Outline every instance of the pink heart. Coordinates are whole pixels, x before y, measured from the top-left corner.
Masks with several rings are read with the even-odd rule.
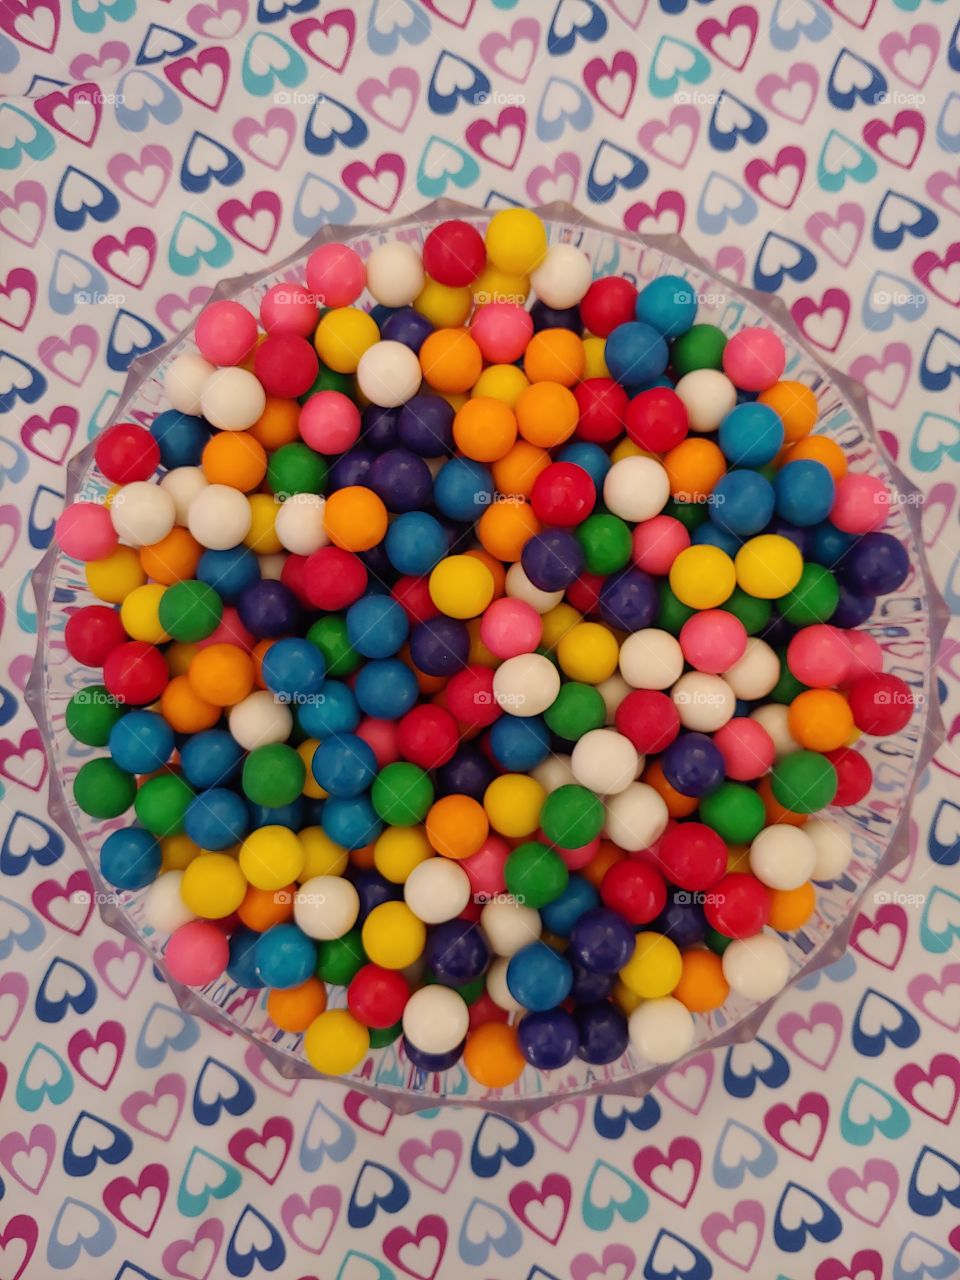
[[[292,112],[280,107],[274,107],[267,112],[263,123],[252,117],[242,117],[233,127],[233,137],[244,152],[274,170],[279,170],[289,154],[294,139],[296,120]],[[283,134],[283,146],[277,150],[271,138],[275,134]]]
[[[679,191],[668,190],[663,192],[657,197],[656,204],[652,206],[646,202],[638,202],[630,206],[623,215],[624,225],[633,233],[679,234],[683,227],[685,216],[685,199]]]
[[[637,31],[647,9],[648,0],[627,0],[626,4],[623,0],[607,0],[608,5],[622,20],[632,30]]]
[[[60,405],[55,407],[48,418],[33,414],[21,427],[20,435],[25,447],[37,456],[56,464],[62,463],[69,453],[79,421],[79,416],[74,406]]]
[[[666,1151],[655,1145],[649,1145],[641,1149],[634,1158],[633,1165],[635,1172],[646,1185],[682,1208],[686,1207],[696,1188],[701,1171],[702,1153],[699,1145],[692,1137],[683,1136],[672,1139]],[[674,1165],[682,1165],[679,1175],[673,1176]],[[660,1171],[666,1169],[667,1177]],[[684,1167],[690,1171],[685,1173]]]
[[[175,294],[165,294],[158,301],[156,307],[157,315],[168,329],[179,331],[202,308],[213,290],[208,286],[194,286],[185,298]]]
[[[839,1167],[831,1172],[827,1181],[829,1190],[844,1210],[871,1226],[879,1227],[885,1219],[893,1204],[899,1188],[899,1177],[896,1166],[887,1160],[872,1158],[866,1161],[862,1176],[851,1167]],[[858,1209],[851,1201],[851,1191],[867,1191],[870,1185],[883,1184],[887,1190],[886,1203],[877,1215],[868,1217],[862,1211],[862,1204]]]
[[[56,1150],[56,1136],[54,1130],[46,1124],[39,1124],[32,1127],[28,1135],[17,1132],[7,1133],[0,1141],[0,1163],[17,1182],[32,1194],[38,1194],[46,1181]],[[32,1151],[40,1151],[43,1156],[42,1168],[37,1168],[31,1157]],[[17,1161],[17,1156],[26,1156],[26,1161]]]
[[[960,993],[954,996],[953,1002],[956,1012],[954,1017],[948,1020],[943,1017],[944,1009],[935,1014],[929,1006],[931,996],[943,996],[948,988],[955,987],[960,989],[960,963],[950,963],[945,966],[938,977],[925,973],[918,974],[908,982],[907,993],[913,1004],[940,1025],[953,1032],[960,1031]]]
[[[697,38],[708,51],[726,65],[739,72],[744,68],[751,54],[756,38],[759,22],[759,15],[751,5],[741,5],[732,10],[726,25],[714,18],[706,19],[697,26]]]
[[[859,204],[848,202],[839,204],[835,215],[824,212],[817,212],[807,219],[805,226],[807,232],[818,246],[843,267],[848,266],[855,256],[861,240],[865,224],[864,209]],[[855,230],[852,240],[837,235],[842,227],[851,227]]]
[[[821,1093],[807,1092],[801,1096],[795,1109],[784,1103],[778,1103],[771,1107],[764,1117],[764,1126],[769,1135],[781,1146],[808,1161],[815,1159],[825,1135],[829,1119],[829,1103]],[[782,1133],[788,1125],[800,1125],[803,1132],[791,1141]],[[802,1124],[807,1117],[813,1117],[816,1129],[815,1139],[811,1141],[806,1129],[815,1127]]]
[[[47,921],[63,931],[79,936],[83,933],[94,909],[93,883],[87,870],[78,870],[72,873],[65,884],[53,879],[44,880],[34,888],[31,895],[31,900],[36,909]],[[78,924],[73,922],[71,912],[64,917],[52,905],[56,903],[83,903],[85,898],[87,908]]]
[[[582,1099],[575,1098],[558,1103],[533,1117],[529,1120],[530,1126],[563,1152],[571,1152],[584,1122],[585,1106]]]
[[[688,1059],[680,1065],[672,1068],[657,1082],[657,1088],[674,1103],[690,1114],[695,1116],[699,1114],[709,1094],[714,1074],[714,1062],[712,1054],[703,1053]]]
[[[169,1073],[160,1077],[152,1091],[135,1091],[122,1102],[120,1108],[121,1115],[127,1123],[141,1132],[166,1142],[174,1132],[183,1110],[186,1094],[186,1083],[180,1074]],[[162,1099],[173,1099],[173,1106],[162,1106]],[[154,1114],[144,1117],[143,1113],[149,1109]],[[165,1125],[159,1122],[165,1120]]]
[[[819,1000],[811,1007],[808,1016],[792,1011],[782,1016],[777,1023],[778,1034],[790,1051],[818,1070],[824,1071],[830,1066],[839,1046],[843,1029],[843,1016],[839,1006]],[[801,1035],[815,1036],[819,1028],[827,1028],[829,1037],[816,1036],[818,1046],[821,1039],[828,1039],[827,1049],[820,1048],[816,1055],[809,1049],[805,1052],[798,1042]]]
[[[276,1069],[270,1061],[259,1049],[256,1045],[249,1044],[244,1054],[244,1064],[248,1072],[263,1084],[286,1097],[290,1097],[296,1091],[300,1084],[298,1079],[288,1079],[279,1075]]]
[[[382,1247],[384,1255],[391,1264],[397,1266],[416,1280],[433,1280],[438,1273],[446,1248],[448,1237],[448,1229],[445,1220],[437,1215],[424,1215],[418,1222],[414,1231],[399,1226],[391,1230],[384,1239]],[[433,1242],[435,1248],[420,1252],[425,1241]],[[430,1268],[431,1255],[434,1251],[437,1257]],[[430,1269],[423,1269],[421,1263]]]
[[[353,12],[347,9],[339,9],[330,12],[322,18],[312,17],[303,19],[293,24],[290,33],[296,44],[311,57],[338,73],[343,71],[349,59],[355,38],[356,20]]]
[[[93,953],[93,961],[98,974],[110,990],[122,1001],[128,998],[138,981],[146,963],[143,951],[128,938],[121,941],[107,940],[98,944]]]
[[[107,163],[107,170],[114,183],[130,196],[151,207],[155,207],[166,188],[173,173],[173,162],[170,152],[162,145],[150,144],[143,148],[138,159],[122,153],[111,156]]]
[[[342,171],[341,180],[351,193],[373,207],[388,213],[394,208],[402,189],[406,170],[403,157],[395,153],[386,153],[378,156],[372,167],[364,162],[356,161],[349,164]]]
[[[906,389],[912,365],[912,353],[908,344],[895,342],[886,345],[877,357],[865,354],[857,357],[850,365],[850,375],[863,384],[870,398],[891,409],[898,406]]]
[[[604,1247],[602,1255],[598,1258],[586,1253],[577,1254],[572,1260],[570,1267],[572,1280],[591,1280],[594,1276],[602,1280],[609,1275],[613,1275],[612,1268],[616,1268],[617,1280],[628,1280],[633,1273],[636,1263],[636,1254],[624,1244],[611,1244]]]
[[[281,1206],[281,1220],[291,1238],[301,1247],[314,1254],[322,1253],[338,1220],[342,1202],[341,1191],[335,1186],[321,1186],[312,1187],[307,1199],[296,1193],[288,1197]],[[307,1220],[303,1225],[299,1225],[303,1219]],[[325,1220],[329,1213],[329,1221]],[[318,1214],[319,1220],[314,1222]]]
[[[773,73],[762,76],[757,85],[757,95],[760,102],[781,117],[798,124],[805,123],[813,107],[819,86],[819,77],[815,67],[806,63],[795,63],[790,68],[785,78]],[[806,92],[798,95],[796,91],[799,86],[805,86]],[[795,109],[801,103],[800,110]]]
[[[10,304],[6,306],[0,304],[0,322],[18,331],[25,330],[35,307],[37,292],[37,281],[33,272],[24,267],[13,267],[5,281],[0,281],[0,299],[7,298]]]
[[[34,105],[38,115],[50,126],[65,136],[88,147],[93,143],[99,128],[104,97],[102,90],[95,83],[81,83],[70,87],[64,92],[58,90],[35,100]]]
[[[223,1242],[224,1230],[223,1224],[217,1219],[210,1219],[200,1226],[191,1240],[175,1240],[165,1248],[162,1255],[163,1269],[179,1280],[206,1280],[211,1273]],[[197,1270],[193,1263],[200,1263],[208,1253],[205,1269]]]
[[[273,191],[261,190],[254,195],[249,205],[236,198],[229,199],[219,206],[217,213],[219,222],[229,234],[262,254],[269,252],[277,233],[282,213],[282,204],[279,196]]]
[[[953,306],[960,306],[960,291],[954,286],[954,292],[943,292],[948,286],[947,277],[950,273],[950,269],[960,264],[960,241],[954,241],[948,247],[946,252],[942,256],[931,250],[919,255],[914,261],[913,270],[918,279],[932,292]],[[936,272],[936,283],[932,278]],[[938,289],[937,284],[943,286]]]
[[[431,1137],[428,1143],[415,1138],[409,1139],[402,1143],[398,1153],[401,1166],[420,1182],[442,1194],[446,1193],[452,1183],[460,1164],[462,1153],[462,1141],[458,1133],[452,1130],[437,1130]],[[435,1173],[444,1170],[446,1177],[430,1177],[427,1172]],[[438,1154],[449,1157],[436,1168]],[[430,1165],[428,1172],[419,1170],[417,1165]]]
[[[890,31],[879,41],[879,50],[886,66],[908,84],[920,90],[928,79],[939,53],[940,41],[937,28],[930,24],[917,24],[904,36],[898,31]],[[925,49],[928,56],[923,61],[923,69],[915,68],[913,55],[916,49]]]
[[[521,106],[511,105],[501,111],[495,124],[485,120],[474,120],[466,129],[466,141],[473,151],[492,163],[509,170],[515,167],[522,149],[526,131],[526,112]]]
[[[29,984],[25,975],[9,969],[0,976],[0,1008],[5,1011],[3,1021],[0,1021],[0,1041],[6,1041],[14,1031],[22,1015],[29,993]]]
[[[549,1173],[538,1188],[533,1182],[523,1181],[512,1188],[509,1194],[510,1207],[517,1218],[532,1231],[552,1245],[556,1245],[566,1224],[572,1198],[572,1188],[568,1179],[560,1173]],[[538,1206],[541,1211],[545,1209],[548,1201],[559,1201],[559,1213],[552,1210],[547,1212],[547,1217],[539,1213],[531,1217],[531,1206]]]
[[[897,967],[905,945],[908,931],[908,921],[904,908],[898,904],[886,903],[879,907],[874,918],[862,911],[858,913],[851,931],[849,945],[867,958],[891,971]],[[895,945],[891,947],[889,940],[890,930],[896,939]]]
[[[806,166],[806,155],[801,147],[788,146],[781,149],[771,163],[760,158],[752,159],[746,166],[744,173],[747,184],[753,191],[779,208],[787,209],[791,208],[801,188]]]
[[[635,57],[627,51],[620,49],[608,63],[599,57],[593,59],[584,67],[583,76],[587,89],[597,102],[617,118],[624,119],[635,92],[638,68]]]
[[[808,340],[828,351],[836,351],[848,324],[851,302],[846,292],[837,288],[827,288],[820,303],[809,297],[801,297],[791,306],[791,313],[800,330]],[[836,319],[828,320],[830,313],[836,313]]]
[[[227,50],[221,46],[201,50],[195,57],[186,56],[165,64],[163,70],[166,77],[176,89],[197,103],[215,112],[219,109],[225,93],[230,70],[230,59]]]
[[[57,41],[60,19],[60,9],[59,0],[6,0],[0,8],[0,28],[13,38],[22,43],[48,53],[53,51]]]
[[[526,190],[534,204],[546,204],[558,199],[572,202],[580,182],[581,171],[579,158],[575,152],[564,152],[557,155],[552,166],[538,165],[531,170],[526,182]]]
[[[700,116],[697,107],[691,104],[681,104],[672,109],[667,123],[654,119],[646,122],[638,131],[638,140],[644,149],[670,165],[681,169],[685,168],[696,144],[700,128]]]
[[[7,1247],[17,1242],[21,1242],[23,1249],[17,1251],[22,1259],[16,1271],[12,1273],[10,1280],[19,1280],[25,1274],[36,1248],[39,1236],[38,1222],[32,1217],[22,1213],[11,1216],[0,1233],[0,1250],[6,1251]]]
[[[715,260],[718,272],[737,281],[742,283],[746,272],[746,260],[742,250],[736,246],[723,246],[717,252]]]
[[[759,1201],[745,1200],[735,1205],[731,1217],[719,1212],[710,1213],[703,1221],[701,1231],[704,1241],[712,1251],[739,1270],[749,1272],[756,1257],[763,1237],[765,1218],[763,1205]],[[748,1251],[743,1249],[732,1252],[730,1243],[725,1249],[720,1245],[721,1238],[731,1235],[739,1239],[743,1227],[748,1227],[747,1235],[751,1238]]]
[[[11,195],[0,189],[0,228],[12,238],[29,247],[33,247],[39,239],[45,223],[47,200],[45,188],[38,182],[31,180],[22,180],[16,184]],[[27,211],[24,205],[37,211],[32,218],[25,217]],[[4,14],[0,8],[0,20]]]
[[[904,110],[897,113],[892,124],[878,119],[871,120],[863,127],[862,136],[869,147],[888,161],[904,169],[911,169],[921,148],[925,133],[925,119],[919,112],[914,110]]]
[[[95,261],[108,273],[137,289],[143,286],[153,267],[157,246],[156,235],[147,227],[133,227],[122,240],[112,235],[104,236],[94,244],[92,253]]]
[[[0,773],[10,781],[34,791],[40,791],[47,777],[47,762],[39,730],[32,729],[24,731],[18,743],[8,740],[0,741]],[[5,526],[14,529],[14,542],[19,529],[20,515],[16,508],[7,506],[0,509],[0,530]],[[9,555],[9,547],[0,560],[0,565],[5,563]],[[83,871],[75,875],[86,875]]]
[[[944,171],[938,171],[934,173],[927,179],[926,188],[927,193],[938,203],[960,216],[960,169],[954,174]],[[2,193],[0,193],[0,208],[2,208]]]
[[[517,83],[525,83],[534,64],[540,41],[540,25],[533,17],[525,17],[514,22],[507,36],[495,31],[490,32],[481,39],[479,48],[482,59],[499,74]]]
[[[112,1180],[103,1190],[103,1201],[109,1212],[119,1221],[140,1235],[148,1238],[152,1233],[164,1204],[169,1187],[169,1173],[164,1165],[156,1163],[145,1166],[136,1182],[124,1175]],[[155,1193],[150,1199],[144,1199],[147,1192]]]
[[[83,1078],[100,1090],[108,1089],[119,1066],[125,1046],[126,1038],[122,1024],[108,1019],[94,1033],[83,1027],[73,1035],[68,1044],[68,1059]],[[108,1046],[109,1066],[107,1072],[103,1070],[101,1048]],[[84,1059],[92,1059],[86,1067]]]
[[[275,1183],[289,1155],[294,1135],[292,1122],[285,1117],[271,1116],[260,1131],[247,1127],[240,1130],[229,1139],[228,1150],[232,1160],[255,1173],[271,1186]],[[282,1154],[278,1157],[269,1150],[277,1140],[282,1147]],[[249,1153],[257,1147],[262,1153],[259,1159]]]
[[[83,384],[99,351],[99,337],[95,328],[82,324],[73,327],[67,336],[48,335],[39,343],[38,351],[41,361],[46,367],[72,385],[79,386]]]
[[[69,67],[70,75],[77,80],[86,80],[94,72],[98,72],[101,79],[120,73],[130,59],[130,51],[127,45],[121,41],[106,41],[97,53],[87,52],[79,54],[72,60]]]
[[[204,37],[216,40],[228,39],[236,35],[247,20],[248,12],[247,0],[218,0],[213,4],[200,3],[194,6],[187,16],[187,23],[194,32]]]
[[[906,1101],[931,1118],[943,1124],[950,1124],[960,1099],[960,1065],[954,1057],[945,1053],[936,1053],[931,1060],[929,1068],[925,1069],[916,1063],[908,1063],[899,1069],[894,1078],[894,1084],[897,1091]],[[917,1099],[918,1088],[923,1085],[934,1086],[937,1080],[947,1080],[950,1097],[946,1101],[939,1097],[929,1100],[927,1105]]]
[[[357,99],[370,115],[384,125],[398,132],[403,132],[409,123],[420,96],[420,81],[416,72],[407,66],[392,69],[386,82],[372,77],[364,81],[357,87]],[[384,103],[382,110],[377,110],[377,103]]]

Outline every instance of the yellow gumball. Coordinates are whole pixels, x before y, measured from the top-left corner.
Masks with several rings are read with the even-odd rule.
[[[247,891],[247,881],[241,868],[235,860],[226,853],[211,852],[201,854],[190,861],[184,869],[181,884],[181,898],[188,909],[201,918],[218,919],[231,915],[240,905]]]
[[[619,657],[619,647],[613,634],[605,625],[589,622],[581,622],[571,628],[560,640],[557,646],[557,657],[562,671],[572,680],[590,684],[598,684],[612,676],[617,669]]]
[[[535,778],[520,774],[504,774],[494,779],[484,792],[483,803],[492,829],[509,838],[519,838],[532,834],[539,826],[540,814],[546,795],[545,789]]]
[[[137,551],[129,546],[119,545],[107,557],[86,563],[85,572],[87,584],[91,592],[97,599],[110,604],[119,604],[132,592],[146,583],[147,579]]]
[[[474,304],[480,306],[493,302],[505,302],[523,305],[530,291],[529,277],[524,274],[510,274],[489,262],[471,287]]]
[[[403,969],[415,962],[423,952],[426,940],[426,927],[403,901],[388,901],[374,908],[363,923],[361,937],[363,948],[371,962],[389,969]]]
[[[243,544],[260,555],[274,555],[283,551],[283,545],[277,536],[275,526],[280,507],[274,496],[269,494],[251,494],[248,499],[251,513],[251,525]]]
[[[304,882],[317,876],[343,876],[349,863],[349,853],[345,848],[332,840],[320,826],[311,826],[300,831],[299,838],[305,855],[303,866],[297,879]]]
[[[311,768],[313,756],[319,744],[319,739],[310,738],[299,744],[296,749],[305,766],[305,776],[302,794],[311,799],[326,799],[328,794],[316,781]]]
[[[198,651],[197,644],[188,642],[172,642],[164,652],[171,676],[174,677],[187,674],[194,657]]]
[[[691,608],[698,610],[717,608],[729,598],[738,582],[733,560],[721,549],[708,545],[694,545],[686,548],[679,553],[670,569],[669,584],[674,593],[681,602]]]
[[[133,640],[154,644],[164,643],[171,638],[160,624],[159,617],[159,606],[167,588],[160,583],[148,583],[136,588],[125,597],[120,609],[120,618],[123,626],[129,637]]]
[[[376,323],[369,314],[355,307],[343,307],[330,310],[322,316],[314,335],[314,345],[319,356],[325,365],[339,373],[355,373],[363,353],[381,339]]]
[[[502,209],[493,215],[487,227],[485,243],[489,261],[502,271],[517,275],[526,275],[533,271],[545,257],[548,248],[546,229],[541,219],[531,210],[519,208]]]
[[[522,370],[514,365],[497,364],[488,366],[481,374],[471,392],[472,397],[485,397],[500,400],[513,410],[523,391],[531,384]]]
[[[637,934],[633,956],[618,974],[627,989],[643,999],[652,999],[669,995],[676,987],[682,975],[682,958],[680,950],[672,940],[661,934],[652,931]]]
[[[540,644],[546,649],[554,649],[565,635],[582,620],[581,616],[573,606],[562,602],[542,615],[543,630]]]
[[[392,883],[403,884],[416,866],[434,856],[434,851],[428,842],[423,826],[387,827],[375,842],[373,852],[374,866],[383,877]]]
[[[331,1075],[343,1075],[355,1069],[363,1060],[370,1048],[370,1032],[347,1009],[332,1009],[323,1012],[311,1022],[304,1033],[303,1046],[307,1059],[317,1071]]]
[[[468,287],[452,287],[427,278],[423,288],[413,303],[414,309],[426,317],[435,328],[459,328],[466,322],[473,305],[472,290]]]
[[[185,834],[178,834],[162,838],[160,842],[162,859],[161,864],[161,872],[172,870],[184,870],[201,852],[200,847]]]
[[[479,558],[466,555],[455,555],[441,560],[432,571],[429,578],[429,591],[431,599],[440,611],[449,617],[463,620],[480,616],[494,597],[495,583],[491,571]]]
[[[269,825],[254,830],[242,841],[239,857],[239,865],[246,879],[258,889],[275,890],[286,887],[301,877],[305,859],[304,847],[297,834],[285,827],[277,825]]]
[[[753,596],[763,599],[778,599],[792,591],[800,581],[803,569],[803,559],[801,553],[792,540],[778,534],[763,534],[750,539],[741,546],[734,561],[736,582],[742,590]]]
[[[584,358],[585,364],[583,379],[602,378],[611,377],[605,361],[605,338],[590,336],[583,339]]]

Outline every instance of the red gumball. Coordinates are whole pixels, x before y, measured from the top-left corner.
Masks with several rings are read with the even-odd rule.
[[[899,677],[881,672],[863,676],[853,682],[848,691],[848,702],[856,725],[864,733],[874,736],[889,736],[902,730],[911,719],[915,706],[914,695],[909,686]]]
[[[258,346],[254,354],[254,373],[268,395],[288,399],[293,399],[305,393],[314,385],[319,369],[319,361],[312,343],[302,336],[288,332],[268,335]]]
[[[330,611],[344,609],[361,597],[367,586],[368,576],[366,567],[356,555],[333,546],[326,546],[312,553],[303,567],[303,582],[306,598],[314,608]]]
[[[599,610],[599,602],[600,592],[606,580],[605,575],[584,573],[566,589],[566,600],[579,612],[584,615],[598,614]]]
[[[625,425],[628,436],[639,447],[654,453],[663,453],[673,448],[687,437],[689,426],[687,411],[683,402],[671,387],[655,387],[638,393],[628,404],[625,414]]]
[[[88,605],[71,614],[65,626],[64,641],[68,652],[74,660],[87,667],[101,667],[112,651],[127,640],[127,634],[121,622],[119,611],[104,605]]]
[[[103,475],[113,483],[122,484],[148,480],[160,466],[160,448],[150,432],[141,426],[131,423],[117,423],[101,434],[95,447],[95,461]]]
[[[355,732],[373,751],[377,761],[378,769],[383,769],[389,764],[396,762],[400,757],[397,741],[397,722],[369,717],[360,722]]]
[[[422,704],[414,708],[399,719],[397,741],[401,756],[406,760],[424,769],[435,769],[445,764],[455,755],[460,738],[456,720],[448,710],[432,704]]]
[[[509,1012],[496,1004],[485,990],[469,1007],[469,1024],[470,1030],[489,1022],[507,1022],[509,1018]]]
[[[108,692],[121,703],[145,707],[157,700],[163,692],[169,680],[169,671],[165,660],[160,650],[148,643],[140,641],[127,641],[114,648],[105,661],[103,669],[103,681]]]
[[[629,740],[640,754],[647,755],[664,751],[680,732],[680,717],[673,700],[662,691],[637,689],[627,694],[618,705],[615,715],[615,728]]]
[[[658,916],[666,904],[667,889],[663,876],[657,868],[649,863],[629,858],[613,864],[607,871],[600,884],[600,896],[606,906],[621,915],[631,925],[647,924]]]
[[[458,721],[472,730],[489,726],[502,715],[502,709],[495,699],[493,689],[493,670],[479,664],[470,664],[450,678],[444,691],[447,709]]]
[[[571,527],[579,524],[592,512],[597,497],[595,485],[589,474],[580,466],[567,462],[554,462],[549,465],[536,477],[531,492],[531,503],[534,513],[543,524],[548,526]]]
[[[310,602],[305,585],[305,569],[307,557],[288,552],[281,571],[280,581],[291,590],[301,604],[309,606]]]
[[[453,287],[464,287],[472,283],[482,272],[486,263],[486,252],[483,239],[475,228],[462,220],[453,219],[441,223],[428,234],[423,245],[423,266],[428,275],[438,283]]]
[[[725,842],[715,831],[700,822],[679,823],[663,836],[659,849],[659,860],[664,873],[669,881],[680,888],[688,890],[704,890],[710,888],[724,875],[727,864],[727,848]]]
[[[579,419],[575,434],[578,439],[594,443],[605,444],[614,440],[623,432],[624,417],[629,400],[627,391],[611,378],[591,378],[580,383],[573,389],[579,410]]]
[[[770,897],[768,889],[753,875],[741,872],[732,872],[725,875],[712,886],[706,897],[704,911],[708,924],[724,936],[737,939],[749,938],[761,931],[769,919],[770,907]]]
[[[347,991],[347,1005],[354,1017],[365,1026],[376,1029],[384,1029],[395,1025],[401,1018],[410,993],[409,983],[399,971],[387,969],[369,962],[359,970],[349,984]]]
[[[843,747],[824,753],[834,766],[838,781],[837,791],[832,804],[837,807],[845,807],[857,804],[870,792],[873,779],[871,767],[861,753],[850,747]]]
[[[393,586],[391,594],[404,610],[412,626],[437,616],[439,612],[430,595],[429,576],[406,576],[400,578]]]
[[[609,276],[593,281],[580,303],[580,317],[587,330],[598,337],[606,338],[617,326],[634,320],[638,289],[628,280],[618,276]]]

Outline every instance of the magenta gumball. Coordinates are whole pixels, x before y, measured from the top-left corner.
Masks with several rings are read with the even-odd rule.
[[[505,839],[498,835],[490,834],[476,853],[460,861],[460,865],[468,876],[474,896],[491,898],[506,891],[504,868],[510,852],[510,847]]]
[[[785,367],[786,357],[783,343],[775,333],[768,329],[757,327],[749,327],[739,331],[727,342],[722,355],[723,370],[737,387],[746,391],[760,392],[774,385],[781,377]]]
[[[354,402],[342,392],[325,390],[310,396],[303,406],[299,419],[299,428],[302,439],[313,449],[323,454],[334,454],[346,451],[358,440],[361,427],[360,411]]]
[[[685,660],[698,671],[711,674],[721,674],[735,664],[746,650],[747,634],[743,623],[731,613],[716,608],[696,613],[684,623],[679,634],[679,640]]]
[[[294,333],[281,333],[268,336],[258,347],[254,355],[254,373],[268,395],[289,399],[295,398],[308,391],[316,379],[319,367],[318,357],[311,343],[304,337]]]
[[[494,301],[481,306],[477,311],[471,323],[470,332],[479,347],[484,359],[492,363],[512,363],[521,357],[533,332],[533,321],[529,313],[520,304]]]
[[[852,681],[864,675],[882,672],[884,660],[883,650],[875,637],[866,632],[853,629],[845,632],[850,656],[850,664],[846,679]]]
[[[599,836],[574,850],[555,846],[555,851],[570,871],[577,871],[588,865],[594,858],[600,849],[600,839]]]
[[[886,521],[890,506],[890,493],[884,482],[877,477],[861,473],[848,473],[836,484],[834,502],[830,512],[830,520],[838,529],[851,534],[862,534],[880,529]]]
[[[118,543],[118,536],[113,526],[108,509],[101,504],[86,502],[76,502],[65,508],[55,524],[55,536],[57,543],[66,555],[81,562],[87,562],[105,558],[114,550]]]
[[[528,602],[508,597],[502,597],[489,605],[480,622],[480,639],[495,656],[505,659],[534,651],[539,643],[542,635],[542,617]]]
[[[632,556],[634,564],[644,572],[665,577],[678,555],[691,544],[690,534],[682,522],[674,517],[662,514],[637,524],[633,530],[632,545]]]
[[[309,257],[306,268],[307,285],[316,305],[331,308],[337,308],[351,305],[362,294],[366,281],[366,274],[364,262],[356,251],[345,245],[331,243],[319,247]]]
[[[318,322],[318,308],[313,297],[303,284],[281,283],[271,287],[264,296],[260,305],[260,323],[268,334],[294,334],[306,338],[312,335]]]
[[[714,733],[713,740],[723,758],[727,778],[739,782],[751,781],[764,775],[773,765],[775,757],[775,745],[770,735],[759,722],[747,717],[738,717],[729,721]]]
[[[799,631],[791,640],[787,649],[787,664],[793,675],[804,684],[813,688],[827,688],[839,686],[848,678],[851,661],[851,650],[846,631],[828,624],[815,624]]]
[[[194,920],[182,925],[171,934],[164,953],[164,959],[171,978],[185,985],[196,987],[203,986],[221,976],[229,960],[229,942],[224,932],[215,924],[206,920]]]
[[[221,300],[210,304],[201,312],[196,325],[195,340],[201,355],[212,364],[223,367],[241,364],[251,353],[256,345],[258,334],[257,321],[248,309],[237,302],[229,300]]]

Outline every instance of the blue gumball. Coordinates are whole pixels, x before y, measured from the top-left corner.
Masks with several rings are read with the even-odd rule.
[[[506,972],[507,987],[514,999],[525,1008],[531,1011],[541,1011],[554,1008],[562,1003],[570,993],[573,981],[573,973],[570,962],[543,942],[536,941],[520,949],[509,959]]]
[[[355,735],[345,735],[338,737],[331,737],[320,743],[313,754],[311,766],[314,778],[329,796],[348,799],[359,796],[369,789],[378,771],[376,756],[367,742]]]
[[[618,325],[607,337],[604,352],[604,357],[611,376],[622,385],[628,388],[643,387],[661,376],[667,367],[669,356],[667,345],[662,335],[648,323],[634,321]]]
[[[162,859],[160,844],[149,832],[139,827],[129,827],[112,832],[103,843],[100,854],[100,871],[106,881],[122,891],[132,891],[143,888],[152,883],[159,873]]]
[[[576,1054],[579,1046],[579,1034],[576,1021],[570,1013],[560,1007],[529,1012],[520,1020],[517,1030],[519,1048],[527,1062],[540,1070],[553,1070],[564,1066],[571,1061]]]
[[[248,833],[250,826],[249,812],[245,800],[237,793],[225,787],[215,787],[198,793],[188,805],[184,818],[185,833],[202,849],[215,851],[227,849],[241,841]]]
[[[140,775],[150,773],[161,768],[169,760],[175,745],[174,731],[162,716],[154,712],[138,709],[128,712],[112,726],[107,746],[115,763],[128,772]]]
[[[255,965],[263,985],[272,988],[286,989],[300,985],[313,975],[317,964],[317,946],[293,923],[280,923],[261,934],[255,946]]]
[[[793,524],[803,527],[817,524],[826,519],[833,505],[835,488],[833,478],[828,468],[821,463],[813,460],[803,459],[785,464],[777,474],[774,482],[777,514]]]
[[[689,280],[677,275],[663,275],[653,280],[638,292],[635,308],[636,319],[647,325],[656,332],[668,338],[675,338],[686,332],[695,322],[698,304],[696,293]]]

